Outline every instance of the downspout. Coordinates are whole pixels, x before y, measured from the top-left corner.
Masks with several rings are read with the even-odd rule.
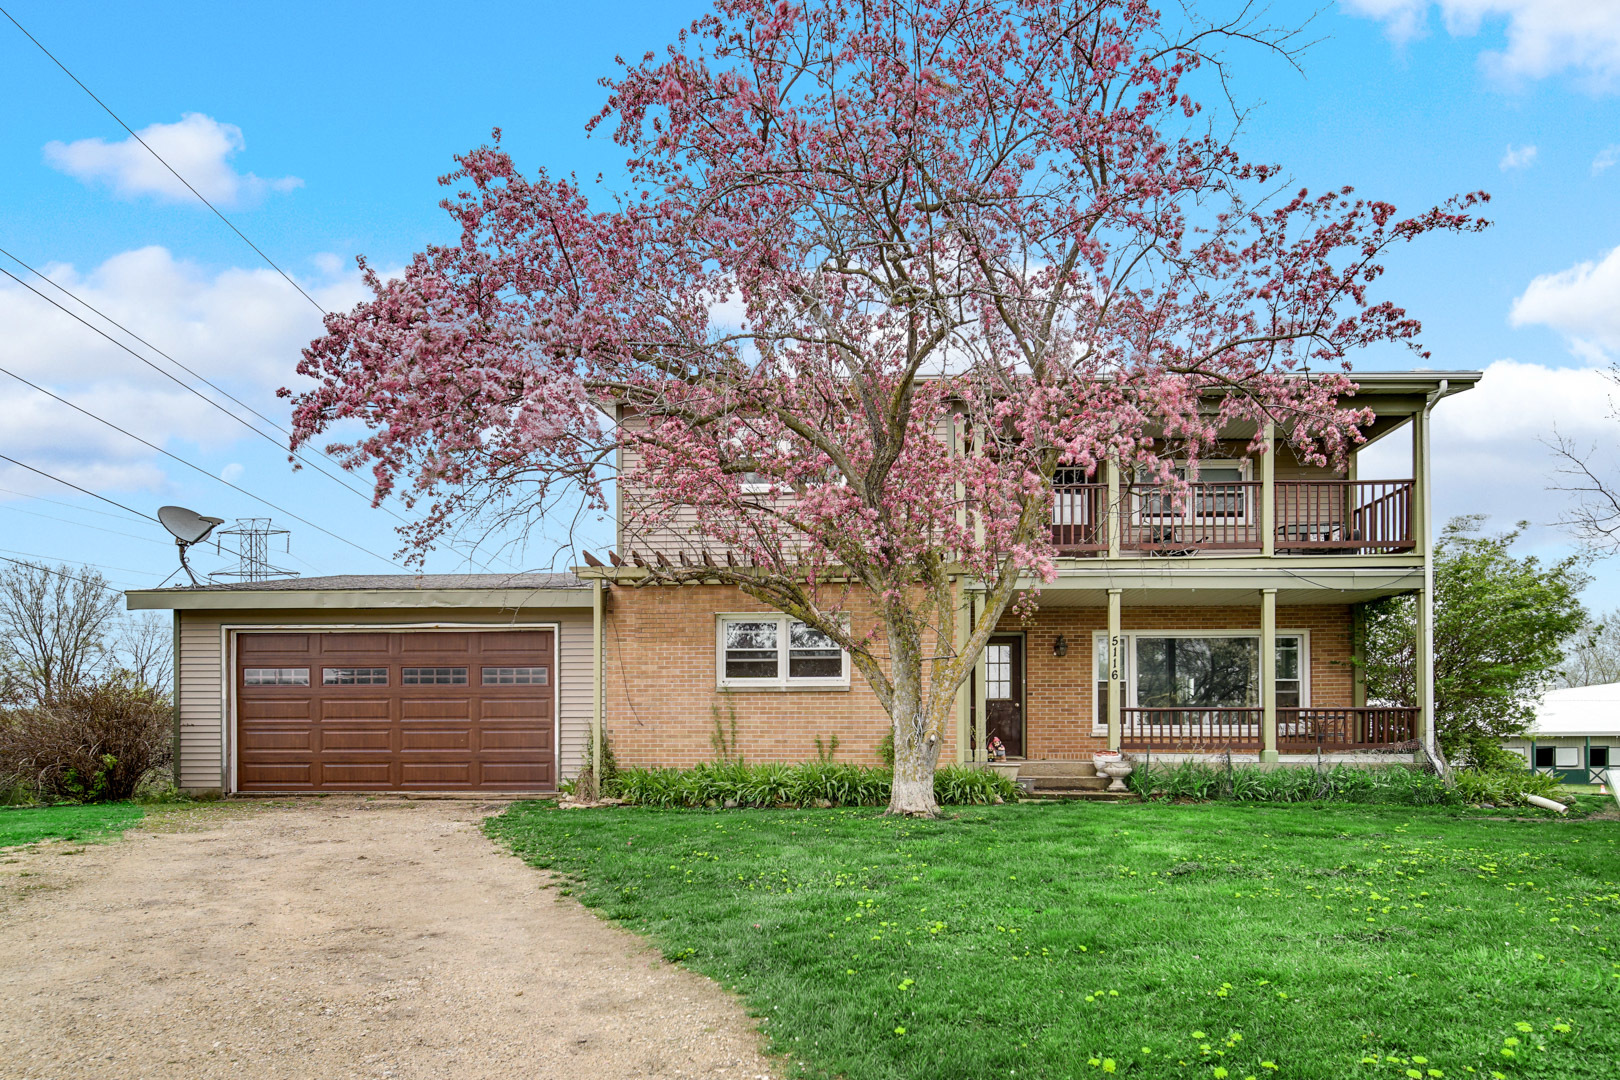
[[[1423,585],[1421,597],[1420,627],[1424,633],[1419,675],[1420,683],[1419,702],[1424,714],[1423,742],[1426,754],[1443,776],[1449,774],[1449,764],[1442,759],[1438,748],[1434,702],[1434,611],[1433,598],[1434,580],[1433,531],[1432,526],[1430,413],[1437,403],[1452,392],[1447,379],[1441,379],[1436,390],[1426,395],[1425,402],[1418,419],[1421,429],[1417,434],[1421,441],[1422,452],[1419,461],[1418,489],[1422,527],[1423,561]]]
[[[600,576],[593,582],[592,601],[593,703],[590,741],[591,757],[589,764],[593,784],[596,789],[596,798],[601,799],[604,728],[604,617],[605,613],[604,580]]]

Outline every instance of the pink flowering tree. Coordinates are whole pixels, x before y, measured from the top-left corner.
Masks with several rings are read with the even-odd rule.
[[[1471,195],[1411,218],[1343,191],[1281,193],[1276,167],[1243,160],[1192,91],[1219,83],[1222,43],[1265,39],[1254,26],[1194,26],[1177,35],[1141,0],[781,0],[722,0],[666,50],[622,67],[596,120],[627,153],[627,186],[611,196],[573,178],[523,174],[496,142],[458,157],[445,206],[462,230],[459,242],[418,253],[397,279],[366,273],[374,298],[329,319],[299,367],[317,383],[296,397],[296,445],[357,419],[368,433],[338,448],[352,467],[371,466],[379,498],[397,489],[424,512],[408,541],[420,551],[470,520],[522,526],[569,496],[606,510],[617,482],[632,585],[729,584],[823,632],[845,649],[893,721],[895,752],[892,812],[934,814],[933,774],[960,690],[1004,612],[1056,573],[1051,523],[1054,476],[1094,476],[1110,457],[1135,475],[1173,483],[1235,425],[1274,426],[1307,461],[1337,461],[1360,437],[1346,357],[1369,344],[1413,342],[1419,326],[1399,308],[1368,296],[1387,250],[1430,231],[1479,229]],[[971,626],[957,625],[966,587],[983,595]]]

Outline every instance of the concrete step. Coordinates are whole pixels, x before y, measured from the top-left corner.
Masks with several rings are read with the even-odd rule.
[[[1097,775],[1094,764],[1089,761],[1026,761],[1020,764],[1018,775],[1022,777],[1088,777]]]
[[[1112,779],[1106,776],[1086,775],[1082,776],[1037,776],[1033,778],[1035,791],[1052,790],[1103,790],[1109,786]]]
[[[1108,802],[1131,801],[1139,800],[1139,796],[1132,792],[1113,792],[1091,788],[1039,788],[1019,801],[1034,802],[1054,800],[1070,800]]]

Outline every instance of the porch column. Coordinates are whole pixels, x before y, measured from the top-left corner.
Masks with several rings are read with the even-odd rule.
[[[973,717],[975,733],[975,751],[973,757],[975,761],[988,761],[986,748],[987,740],[987,648],[981,651],[975,662],[973,685]],[[978,598],[975,598],[974,624],[976,624]]]
[[[1259,665],[1262,712],[1262,748],[1260,757],[1262,761],[1278,761],[1278,744],[1276,678],[1276,588],[1261,589],[1261,632]]]
[[[604,718],[604,630],[605,600],[603,579],[599,578],[593,582],[592,600],[593,686],[593,704],[591,724],[591,759],[590,766],[599,797],[602,773]]]
[[[1430,758],[1444,770],[1435,736],[1433,630],[1433,568],[1429,436],[1429,410],[1432,400],[1414,416],[1412,436],[1414,490],[1414,539],[1423,561],[1423,585],[1416,598],[1416,694],[1419,711],[1415,735],[1422,742]]]
[[[1276,526],[1275,475],[1275,424],[1268,420],[1264,427],[1265,452],[1261,458],[1260,525],[1262,555],[1268,557],[1274,554]]]
[[[1122,731],[1123,638],[1122,631],[1122,588],[1109,588],[1108,593],[1108,696],[1107,706],[1108,748],[1116,750],[1121,749]]]
[[[1116,559],[1120,557],[1122,544],[1123,518],[1120,497],[1119,469],[1117,459],[1111,453],[1106,460],[1105,469],[1107,488],[1106,526],[1107,530],[1107,558]]]
[[[971,704],[969,681],[965,680],[958,688],[955,703],[956,722],[955,741],[955,762],[963,765],[968,759]],[[958,657],[971,635],[972,624],[970,595],[964,584],[958,584],[955,631],[955,643]]]

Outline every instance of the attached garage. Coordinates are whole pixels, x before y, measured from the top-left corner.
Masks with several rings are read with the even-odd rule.
[[[482,790],[551,791],[556,785],[555,631],[525,630],[303,633],[239,632],[236,639],[237,789],[241,791],[346,790]]]
[[[304,792],[439,792],[550,793],[581,769],[597,699],[594,586],[567,574],[314,578],[131,592],[131,609],[173,608],[176,634],[177,782],[183,789],[249,793]]]

